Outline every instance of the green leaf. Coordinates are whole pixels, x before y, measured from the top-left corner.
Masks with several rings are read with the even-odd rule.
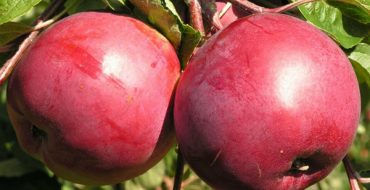
[[[161,161],[152,168],[144,173],[144,174],[132,180],[137,184],[139,184],[145,189],[153,189],[161,185],[163,178],[165,174],[165,165],[163,161]]]
[[[343,14],[344,14],[362,23],[366,24],[370,23],[370,1],[368,0],[327,0],[328,3],[333,6],[341,10]]]
[[[15,158],[21,162],[23,166],[33,170],[42,170],[44,166],[41,162],[31,157],[30,155],[23,151],[23,150],[18,143],[15,143],[11,148],[12,153]]]
[[[123,189],[132,190],[147,190],[139,184],[135,183],[131,180],[126,182],[125,181],[124,186],[125,188]]]
[[[196,30],[189,25],[183,25],[182,30],[182,38],[183,38],[181,46],[179,52],[182,69],[184,69],[190,58],[194,50],[194,49],[199,43],[202,37],[199,31]]]
[[[149,22],[159,29],[169,40],[173,45],[176,49],[180,46],[181,40],[181,33],[179,24],[176,15],[163,5],[161,0],[142,1],[140,0],[130,0],[131,3],[139,10],[145,15],[146,15]]]
[[[345,48],[352,48],[363,40],[365,36],[369,34],[370,27],[355,20],[349,17],[343,15],[340,10],[322,1],[308,3],[304,5],[299,7],[300,11],[306,19],[317,27],[326,32]]]
[[[4,45],[20,36],[29,32],[33,29],[29,26],[24,24],[13,22],[10,22],[0,25],[0,46]]]
[[[349,56],[350,59],[355,69],[357,75],[361,83],[362,82],[366,82],[369,87],[370,87],[370,45],[365,43],[359,43],[354,50]]]
[[[136,0],[129,0],[142,14],[146,16],[148,21],[160,31],[172,44],[178,51],[179,56],[183,66],[187,63],[193,51],[200,41],[201,37],[198,31],[192,28],[188,25],[184,24],[176,10],[175,5],[171,1],[167,0],[152,0],[148,1]]]
[[[37,17],[41,15],[50,4],[44,0],[45,1],[42,1],[36,5],[31,9],[29,10],[24,14],[23,15],[11,20],[13,22],[20,22],[24,24],[30,25],[31,26],[37,18]]]
[[[35,171],[35,168],[31,167],[27,167],[29,166],[22,164],[18,159],[12,158],[14,159],[11,159],[3,161],[0,162],[0,177],[18,177],[31,172]]]
[[[39,3],[42,0],[0,0],[0,24],[2,24],[10,21],[24,14],[29,10]]]
[[[108,6],[101,0],[67,0],[64,5],[67,10],[68,8],[68,13],[69,15],[74,14],[79,12],[96,10],[103,9],[104,9]]]
[[[175,175],[176,168],[177,164],[177,153],[176,149],[177,145],[173,146],[163,159],[163,161],[165,164],[165,169],[166,175],[170,177],[174,177]]]
[[[181,20],[180,16],[177,12],[175,5],[173,4],[171,0],[164,0],[164,4],[167,9],[179,19]]]
[[[124,9],[125,9],[126,5],[126,3],[125,5],[126,0],[103,0],[104,3],[111,9],[115,11],[120,11]]]

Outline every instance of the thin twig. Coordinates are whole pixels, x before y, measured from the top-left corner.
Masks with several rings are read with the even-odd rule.
[[[196,180],[199,179],[199,178],[193,175],[191,176],[182,182],[182,183],[181,187],[184,188]]]
[[[362,177],[354,168],[349,159],[347,155],[343,160],[343,162],[344,166],[348,168],[348,172],[350,172],[353,177],[359,182],[363,184],[365,184],[370,183],[370,178],[366,177]]]
[[[31,45],[33,41],[37,36],[39,32],[40,31],[32,31],[29,36],[23,41],[19,47],[18,51],[8,60],[6,62],[2,67],[0,70],[0,85],[3,85],[4,83],[10,75],[13,70],[18,62],[19,62],[22,56],[30,45]]]
[[[181,189],[182,181],[184,166],[184,160],[180,149],[178,149],[177,158],[177,162],[175,176],[173,188],[173,190],[179,190]]]
[[[166,188],[166,189],[170,190],[169,189],[173,188],[173,182],[171,178],[167,176],[164,176],[163,181]]]
[[[287,11],[297,7],[304,4],[311,2],[317,1],[319,0],[298,0],[300,1],[296,1],[280,7],[275,8],[265,9],[265,12],[278,13]]]
[[[356,173],[352,166],[352,165],[349,160],[347,154],[342,161],[343,161],[343,164],[345,168],[347,175],[347,176],[349,180],[351,190],[361,190],[360,186],[355,174]]]
[[[37,36],[38,36],[39,32],[38,30],[34,30],[26,37],[20,45],[19,48],[15,54],[8,60],[5,63],[0,70],[0,85],[4,84],[4,83],[10,75],[13,70],[17,64],[21,59],[21,58],[28,48],[32,43]],[[40,16],[34,23],[35,23],[35,29],[42,28],[46,26],[46,24],[50,24],[51,21],[45,21],[50,17],[54,14],[54,13],[64,2],[64,0],[54,0],[49,6]]]
[[[43,22],[39,22],[35,27],[34,25],[33,31],[35,31],[40,30],[49,26],[56,21],[54,20],[56,19],[50,19]]]
[[[44,21],[48,19],[54,15],[58,8],[64,4],[65,0],[53,0],[53,2],[51,2],[51,3],[44,11],[35,22],[36,25],[40,20]]]
[[[219,14],[219,18],[222,18],[232,6],[233,5],[229,2],[227,2],[221,10]]]
[[[203,21],[202,14],[202,9],[199,0],[189,0],[189,5],[188,3],[189,8],[190,20],[190,25],[199,31],[203,37],[205,34],[205,33]]]
[[[50,19],[44,22],[40,22],[35,26],[32,28],[31,32],[33,31],[37,31],[47,27],[54,23],[56,19],[52,18],[54,19]],[[7,44],[3,46],[0,46],[0,53],[3,53],[11,51],[15,45],[15,43],[9,43],[11,44]],[[23,40],[25,40],[24,38]]]
[[[319,0],[299,0],[280,7],[274,8],[266,8],[255,4],[247,0],[230,0],[228,1],[235,5],[240,7],[253,13],[263,13],[267,12],[272,13],[278,13],[290,10],[304,4],[311,2],[317,1]]]
[[[266,8],[255,4],[247,0],[229,0],[229,2],[244,9],[249,11],[253,13],[260,13],[265,12]]]
[[[370,178],[365,177],[361,177],[356,171],[355,175],[356,179],[361,183],[363,184],[367,184],[370,183]]]
[[[212,19],[213,28],[212,26],[211,31],[216,30],[220,30],[224,27],[220,20],[229,10],[232,6],[233,5],[229,2],[227,2],[223,8],[220,11],[216,11]]]

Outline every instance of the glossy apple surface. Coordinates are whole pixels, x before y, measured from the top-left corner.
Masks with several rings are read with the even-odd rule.
[[[172,45],[160,34],[143,23],[132,18],[105,13],[86,12],[74,15],[60,21],[44,32],[32,46],[16,68],[10,79],[8,89],[8,111],[19,141],[26,152],[45,163],[56,175],[75,182],[85,184],[113,184],[134,177],[146,171],[161,159],[174,142],[173,120],[171,114],[171,99],[180,71],[178,58]]]
[[[360,96],[357,79],[349,61],[340,48],[326,35],[309,24],[290,16],[279,14],[260,14],[240,19],[208,40],[196,53],[192,58],[180,80],[176,94],[174,111],[176,135],[185,159],[199,176],[214,188],[223,190],[236,189],[280,190],[303,189],[325,177],[344,157],[354,138],[360,115]]]

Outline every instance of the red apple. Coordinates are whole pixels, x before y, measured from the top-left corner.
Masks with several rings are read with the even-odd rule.
[[[325,177],[345,156],[354,138],[360,115],[360,96],[357,79],[349,61],[340,48],[325,34],[305,22],[290,16],[279,14],[256,14],[236,21],[209,39],[194,55],[180,80],[176,94],[174,111],[176,135],[185,159],[199,176],[215,189],[239,189],[282,190],[303,189]]]
[[[57,175],[71,181],[84,184],[112,184],[131,178],[143,173],[162,158],[174,142],[174,133],[171,116],[171,99],[180,71],[179,62],[174,48],[162,35],[140,21],[129,17],[110,14],[89,12],[77,14],[62,20],[44,32],[32,46],[16,68],[10,79],[8,89],[8,111],[19,141],[24,150],[47,165]]]

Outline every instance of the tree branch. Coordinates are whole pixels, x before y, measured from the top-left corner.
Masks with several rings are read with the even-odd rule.
[[[278,13],[287,11],[297,7],[304,4],[311,2],[317,1],[319,0],[298,0],[300,1],[296,1],[280,7],[275,8],[265,9],[265,12]]]
[[[370,183],[370,178],[367,178],[361,177],[358,173],[354,168],[351,163],[348,157],[348,155],[346,155],[343,160],[343,164],[345,168],[350,184],[351,190],[361,190],[359,183]]]
[[[235,5],[240,7],[253,13],[262,13],[266,12],[273,13],[278,13],[290,10],[304,4],[311,2],[317,1],[319,0],[299,0],[280,7],[274,8],[266,8],[255,4],[247,0],[230,0],[228,1]]]
[[[180,149],[178,149],[177,160],[177,162],[175,176],[173,188],[173,190],[179,190],[181,189],[183,173],[184,165],[184,160]]]
[[[202,14],[202,9],[199,0],[189,0],[189,5],[188,3],[189,8],[190,20],[190,25],[199,31],[203,37],[205,34],[205,33],[203,21]]]
[[[64,0],[54,0],[45,10],[34,23],[35,23],[34,29],[23,41],[20,45],[16,53],[8,60],[5,63],[0,70],[0,85],[3,85],[5,81],[6,81],[17,64],[21,59],[23,55],[38,35],[40,30],[36,30],[42,28],[51,23],[49,22],[51,21],[45,21],[50,17],[51,17],[60,6],[64,4]]]

